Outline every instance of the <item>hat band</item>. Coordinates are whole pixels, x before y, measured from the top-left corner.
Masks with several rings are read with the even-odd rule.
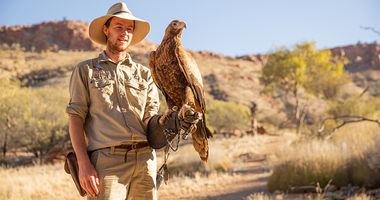
[[[111,14],[114,15],[122,13],[126,13],[132,15],[132,13],[125,11],[121,11]]]

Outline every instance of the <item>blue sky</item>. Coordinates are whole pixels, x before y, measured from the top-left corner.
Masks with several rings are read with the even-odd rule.
[[[295,43],[305,40],[317,42],[318,48],[327,48],[355,44],[359,41],[363,43],[380,42],[380,36],[369,30],[365,30],[359,27],[372,27],[380,32],[380,0],[374,0],[250,0],[199,0],[185,1],[163,0],[125,0],[127,5],[134,15],[151,22],[151,31],[147,39],[155,43],[160,43],[167,25],[174,19],[184,20],[187,24],[187,28],[183,33],[183,45],[185,49],[200,50],[205,50],[232,56],[251,54],[265,53],[282,45],[292,48]],[[0,25],[31,25],[46,21],[67,19],[88,22],[97,17],[104,15],[112,4],[120,1],[108,0],[0,0]]]

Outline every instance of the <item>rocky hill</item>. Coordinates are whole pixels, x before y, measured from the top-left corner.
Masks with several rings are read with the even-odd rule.
[[[331,51],[334,56],[344,56],[348,58],[350,62],[344,68],[352,74],[352,79],[356,85],[362,88],[368,88],[369,93],[374,96],[380,96],[380,45],[375,43],[370,44],[362,44],[352,45],[341,47],[332,48]]]
[[[62,21],[56,21],[44,22],[40,24],[36,24],[31,26],[22,25],[18,26],[0,26],[0,43],[7,43],[9,46],[13,43],[18,43],[27,50],[33,50],[39,52],[46,50],[58,51],[59,50],[77,50],[92,51],[101,49],[101,47],[91,41],[88,35],[88,30],[89,24],[85,22],[64,20]],[[149,51],[155,49],[156,45],[148,41],[144,41],[135,48],[138,52],[140,50]]]
[[[65,20],[63,21],[59,21],[43,22],[43,23],[30,26],[23,26],[25,25],[15,26],[11,27],[7,26],[0,27],[0,42],[10,44],[15,43],[19,43],[28,50],[32,50],[41,51],[45,50],[50,49],[55,51],[60,49],[65,50],[84,50],[88,51],[97,49],[97,46],[89,39],[88,34],[88,24],[83,22],[75,21],[69,21]]]

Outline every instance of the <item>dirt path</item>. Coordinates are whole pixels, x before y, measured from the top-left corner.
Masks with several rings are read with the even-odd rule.
[[[265,136],[257,136],[256,141],[256,152],[240,154],[239,157],[244,159],[244,164],[238,169],[227,175],[214,177],[214,181],[212,181],[213,177],[209,177],[204,180],[200,178],[188,184],[191,188],[193,184],[201,187],[196,190],[190,191],[181,190],[177,192],[170,192],[167,190],[172,190],[176,187],[163,187],[159,192],[159,200],[180,199],[213,200],[232,200],[243,199],[247,196],[253,193],[267,192],[266,187],[267,180],[270,174],[270,168],[267,161],[268,157],[276,151],[280,147],[286,144],[288,139],[286,136]],[[186,182],[190,180],[182,180]]]

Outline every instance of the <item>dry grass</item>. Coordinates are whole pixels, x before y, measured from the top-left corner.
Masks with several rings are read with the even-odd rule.
[[[64,172],[62,163],[57,164],[40,166],[14,168],[16,169],[8,169],[0,168],[0,177],[2,177],[0,181],[0,199],[15,200],[27,200],[50,199],[58,199],[73,200],[81,198],[76,189],[71,179],[71,177]]]
[[[242,181],[249,174],[239,173],[239,170],[245,169],[248,159],[256,158],[259,154],[266,153],[266,151],[273,151],[270,145],[274,144],[275,141],[279,139],[279,136],[260,136],[256,137],[250,136],[225,138],[217,136],[209,141],[210,147],[210,156],[207,164],[202,164],[198,156],[195,152],[191,144],[184,145],[178,152],[171,155],[169,166],[169,172],[172,176],[169,180],[168,185],[162,184],[159,193],[163,199],[173,199],[173,196],[179,197],[175,199],[201,199],[200,197],[210,196],[220,194],[225,194],[229,192],[235,192],[233,186],[248,184]],[[267,177],[269,173],[264,173],[260,174],[256,174],[257,178],[263,178]],[[287,134],[285,134],[283,142],[286,143]],[[181,170],[188,171],[185,173]],[[195,170],[190,172],[190,169]]]
[[[182,145],[176,153],[171,153],[168,166],[172,174],[181,175],[185,175],[193,177],[195,172],[198,172],[204,175],[217,172],[233,172],[241,168],[246,160],[245,158],[254,156],[264,149],[266,144],[277,136],[256,137],[250,136],[236,137],[226,138],[218,135],[208,141],[210,149],[208,163],[203,163],[200,159],[198,153],[196,153],[191,142],[190,144],[191,138],[187,139],[190,141]],[[160,151],[158,161],[162,163],[162,154]]]
[[[40,53],[36,52],[26,51],[18,45],[14,45],[9,47],[3,45],[0,49],[0,53],[2,56],[0,63],[0,78],[7,77],[21,77],[32,72],[44,71],[44,73],[52,73],[58,71],[62,73],[69,71],[78,63],[84,60],[97,56],[99,52],[91,51],[57,51],[59,52],[44,51]]]
[[[307,194],[303,195],[285,195],[283,194],[273,195],[261,193],[257,193],[247,196],[245,200],[319,200],[328,199],[330,198],[323,197],[316,195]],[[367,194],[358,194],[360,195],[355,195],[351,197],[349,197],[345,200],[369,200],[373,199],[371,197],[366,195]],[[332,198],[330,199],[334,199],[336,198]]]
[[[269,191],[282,190],[286,191],[291,186],[317,185],[318,182],[323,188],[331,179],[333,184],[340,186],[344,186],[348,184],[363,186],[375,186],[380,178],[376,172],[379,168],[380,159],[380,153],[376,145],[380,140],[378,136],[380,132],[380,128],[377,124],[368,122],[363,122],[358,124],[350,124],[345,126],[335,133],[334,137],[329,141],[313,139],[297,139],[290,145],[285,147],[279,151],[272,157],[271,161],[274,167],[273,173],[269,179],[268,184]]]
[[[358,194],[360,195],[355,195],[351,197],[347,198],[347,200],[372,200],[372,198],[371,197],[366,195],[367,194]]]
[[[210,155],[209,162],[202,167],[197,167],[201,162],[199,156],[194,150],[192,144],[184,144],[177,153],[172,153],[169,166],[170,178],[167,186],[163,183],[159,191],[159,195],[166,199],[172,199],[173,196],[180,196],[186,198],[192,198],[198,195],[207,194],[208,191],[221,187],[227,183],[237,182],[243,178],[244,174],[239,174],[234,172],[244,167],[244,160],[241,155],[251,155],[259,152],[266,148],[264,144],[268,143],[275,136],[265,136],[255,138],[251,136],[228,138],[218,137],[210,140]],[[0,199],[18,200],[57,199],[81,199],[69,175],[65,174],[63,167],[63,163],[58,163],[53,165],[49,165],[13,168],[0,168],[0,176],[2,177],[0,183]],[[187,168],[187,177],[184,172],[180,172],[179,163],[184,167],[193,166],[192,171]],[[163,161],[159,157],[158,163]],[[235,148],[238,144],[240,148]],[[158,158],[162,153],[160,151]]]
[[[309,194],[301,195],[293,195],[275,194],[269,194],[259,193],[255,193],[246,197],[245,200],[321,200],[324,198],[319,197],[316,195]]]

